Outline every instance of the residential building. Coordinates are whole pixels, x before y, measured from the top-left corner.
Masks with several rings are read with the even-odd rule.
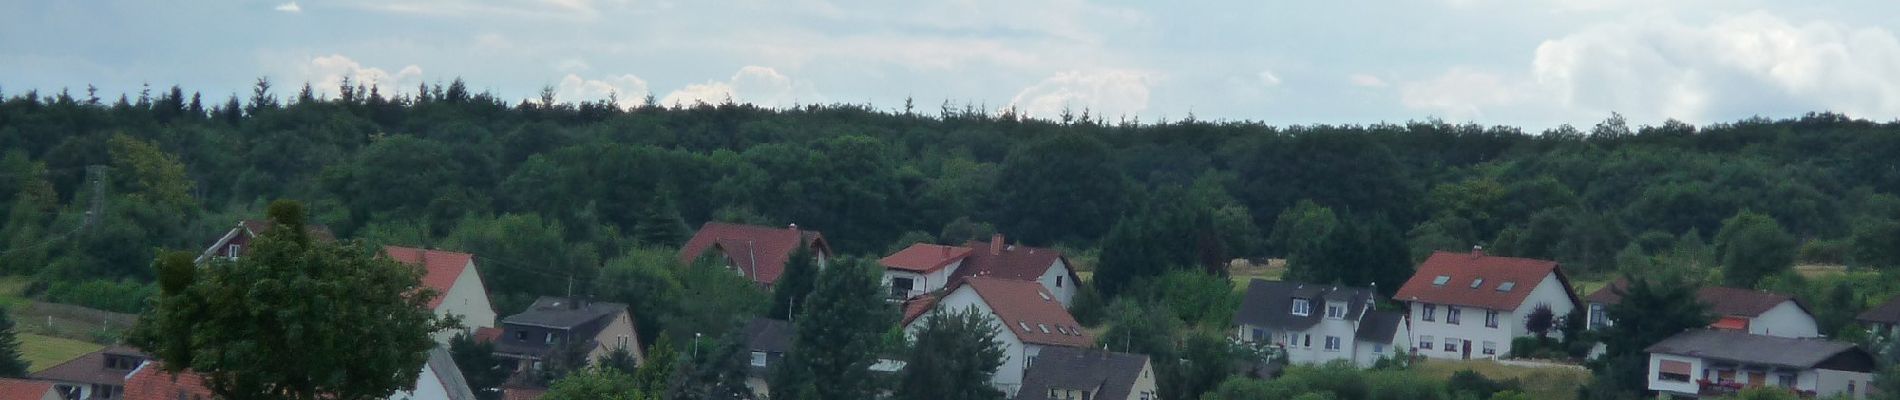
[[[1147,356],[1086,348],[1051,347],[1043,350],[1035,362],[1025,371],[1023,387],[1015,400],[1154,400],[1159,398],[1154,370]]]
[[[54,383],[46,381],[0,378],[0,400],[64,400],[59,392],[55,390]]]
[[[618,349],[628,349],[639,363],[645,360],[639,345],[639,337],[626,304],[599,302],[552,297],[540,297],[524,312],[501,319],[502,337],[494,343],[498,356],[516,361],[514,382],[529,384],[545,384],[539,380],[541,373],[551,368],[590,365]]]
[[[214,398],[212,392],[206,387],[203,377],[188,370],[175,374],[165,371],[162,362],[152,361],[141,366],[126,379],[125,400],[210,400]]]
[[[460,318],[464,329],[460,331],[443,331],[432,335],[438,342],[445,344],[458,333],[471,333],[478,329],[493,327],[497,314],[490,303],[486,289],[475,263],[475,257],[468,253],[394,246],[385,246],[384,253],[397,262],[423,268],[422,286],[435,291],[438,295],[427,305],[439,316],[456,316]]]
[[[1255,279],[1251,280],[1233,319],[1238,326],[1235,336],[1244,342],[1281,348],[1287,355],[1289,362],[1306,364],[1345,360],[1363,367],[1371,367],[1378,359],[1392,356],[1398,349],[1408,349],[1412,341],[1401,312],[1376,310],[1375,292],[1370,289]]]
[[[1003,234],[994,234],[988,243],[972,241],[959,246],[948,246],[929,244],[915,244],[879,261],[886,269],[884,279],[894,298],[904,299],[957,286],[959,281],[973,277],[985,277],[1035,282],[1042,285],[1066,308],[1072,304],[1079,280],[1071,262],[1059,250],[1006,243]]]
[[[1873,354],[1852,344],[1807,338],[1792,338],[1751,334],[1737,330],[1698,329],[1682,333],[1644,349],[1649,354],[1647,388],[1666,396],[1684,398],[1714,398],[1732,396],[1744,387],[1763,386],[1786,388],[1805,398],[1842,396],[1852,399],[1867,399],[1876,366]]]
[[[1004,355],[1003,364],[992,377],[992,384],[1013,397],[1022,386],[1024,373],[1042,351],[1056,347],[1091,347],[1095,338],[1078,324],[1050,290],[1032,281],[977,276],[964,279],[959,285],[935,301],[931,312],[958,312],[971,308],[991,319],[999,329],[996,341],[1002,344]],[[914,336],[928,319],[920,312],[904,320],[906,333]]]
[[[885,268],[883,278],[892,300],[899,301],[941,290],[949,285],[950,277],[955,274],[975,250],[968,247],[918,243],[878,260],[879,264]]]
[[[787,321],[764,318],[755,318],[747,323],[743,330],[749,352],[748,371],[746,386],[751,389],[757,398],[770,398],[770,391],[768,382],[771,370],[784,360],[786,355],[791,350],[792,325]]]
[[[1580,304],[1558,262],[1553,261],[1485,255],[1480,248],[1469,253],[1435,252],[1419,265],[1414,275],[1399,289],[1394,298],[1404,303],[1415,340],[1416,354],[1436,358],[1459,359],[1504,357],[1510,353],[1512,339],[1531,335],[1525,324],[1527,317],[1540,307],[1548,307],[1558,321]],[[1562,336],[1552,328],[1549,335]]]
[[[768,287],[777,282],[792,254],[801,246],[808,248],[816,259],[817,265],[822,269],[832,256],[832,250],[820,232],[800,229],[795,223],[786,228],[778,228],[717,222],[706,222],[682,248],[678,257],[681,263],[690,264],[709,254],[719,257],[725,267],[762,285]]]
[[[203,263],[213,258],[221,258],[231,260],[235,260],[248,252],[250,242],[270,229],[272,224],[264,220],[242,220],[224,235],[214,241],[195,259],[195,263]],[[325,225],[317,224],[310,224],[306,226],[307,233],[314,239],[322,241],[334,241],[335,237]]]
[[[388,400],[476,400],[475,393],[469,386],[465,378],[452,358],[448,348],[444,346],[438,346],[428,351],[428,357],[423,365],[414,389],[397,393]]]
[[[1719,317],[1709,328],[1744,331],[1752,334],[1796,338],[1819,337],[1818,325],[1807,307],[1797,299],[1790,296],[1762,291],[1722,287],[1705,287],[1698,291],[1697,298],[1709,307],[1710,312]],[[1607,310],[1609,306],[1620,303],[1622,295],[1628,284],[1625,280],[1619,279],[1583,298],[1589,307],[1587,315],[1590,329],[1602,329],[1615,324],[1608,317]]]
[[[1900,325],[1900,296],[1895,296],[1869,310],[1858,315],[1856,319],[1860,322],[1874,335],[1893,335],[1900,332],[1896,327]]]
[[[123,346],[111,346],[89,353],[30,375],[33,379],[54,382],[55,388],[64,398],[74,400],[114,400],[124,398],[125,386],[128,375],[149,361],[150,357],[135,349]]]

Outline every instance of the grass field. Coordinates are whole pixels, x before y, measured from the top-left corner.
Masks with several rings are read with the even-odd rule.
[[[37,372],[70,360],[84,354],[99,350],[105,346],[94,343],[27,333],[17,335],[21,345],[22,357],[30,364],[29,371]]]
[[[1426,376],[1438,379],[1444,379],[1459,371],[1468,369],[1495,380],[1517,379],[1531,398],[1557,400],[1568,400],[1576,398],[1576,388],[1588,381],[1590,374],[1586,369],[1556,366],[1546,367],[1508,365],[1489,360],[1428,360],[1417,367],[1418,371]]]

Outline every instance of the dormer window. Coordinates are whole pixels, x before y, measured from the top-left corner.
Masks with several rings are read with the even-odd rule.
[[[1471,284],[1470,288],[1475,289],[1480,288],[1483,283],[1484,279],[1480,277],[1481,278],[1474,278]]]
[[[1438,286],[1442,286],[1446,285],[1449,281],[1450,277],[1445,275],[1441,275],[1435,277],[1432,282],[1433,285]]]
[[[234,259],[239,257],[242,245],[238,244],[229,244],[227,250],[227,254],[229,258]]]
[[[1345,312],[1345,308],[1343,304],[1328,302],[1326,310],[1326,317],[1330,319],[1340,319],[1344,318]]]
[[[1294,298],[1291,311],[1292,315],[1305,316],[1310,315],[1311,307],[1309,300],[1302,298]]]

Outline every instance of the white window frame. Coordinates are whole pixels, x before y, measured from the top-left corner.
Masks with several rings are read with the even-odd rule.
[[[1435,316],[1437,308],[1435,304],[1423,304],[1421,313],[1423,321],[1435,321]]]
[[[750,365],[756,367],[766,367],[768,363],[768,355],[766,352],[758,351],[752,351],[751,356]]]
[[[1490,341],[1484,341],[1482,344],[1482,354],[1487,355],[1496,355],[1496,342]]]
[[[1461,308],[1457,306],[1451,306],[1447,305],[1446,322],[1447,324],[1458,325],[1460,324],[1461,316]]]
[[[1421,335],[1419,341],[1419,348],[1427,350],[1433,349],[1435,345],[1434,336],[1428,335]]]
[[[1455,353],[1459,352],[1459,346],[1460,340],[1456,338],[1448,337],[1444,340],[1443,351]]]
[[[1487,310],[1485,318],[1485,326],[1491,328],[1498,328],[1500,324],[1499,323],[1500,313],[1495,310]]]
[[[1291,314],[1299,316],[1309,316],[1311,311],[1311,303],[1309,300],[1302,298],[1293,299]]]
[[[1344,309],[1346,308],[1342,305],[1339,305],[1332,302],[1328,302],[1327,307],[1327,318],[1332,319],[1343,319],[1345,315]]]
[[[1325,339],[1324,347],[1326,351],[1339,351],[1342,347],[1340,338],[1336,336],[1326,336]]]

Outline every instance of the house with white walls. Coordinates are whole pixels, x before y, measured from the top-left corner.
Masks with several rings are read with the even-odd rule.
[[[972,277],[960,281],[959,285],[928,305],[929,310],[921,312],[908,311],[904,323],[905,334],[913,336],[931,320],[928,316],[932,313],[955,312],[972,309],[988,317],[999,328],[995,340],[1004,348],[1003,364],[992,377],[992,385],[1013,398],[1023,386],[1025,369],[1034,364],[1042,350],[1055,347],[1088,348],[1094,346],[1094,337],[1082,328],[1048,289],[1032,281],[983,277]]]
[[[1708,328],[1742,331],[1753,334],[1794,338],[1811,338],[1820,336],[1815,318],[1804,304],[1792,296],[1763,291],[1723,287],[1706,287],[1698,290],[1697,295],[1698,300],[1708,306],[1710,312],[1718,317]],[[1588,307],[1589,330],[1603,329],[1615,325],[1606,312],[1609,306],[1619,304],[1628,285],[1627,280],[1619,279],[1583,298]]]
[[[427,306],[439,316],[458,316],[463,327],[460,331],[451,330],[434,333],[432,337],[442,344],[447,344],[456,334],[463,333],[473,334],[477,329],[494,327],[497,314],[490,303],[487,292],[476,265],[474,255],[467,253],[396,246],[386,246],[383,253],[397,262],[422,268],[424,273],[421,280],[422,286],[432,290],[437,294]]]
[[[1724,329],[1698,329],[1684,332],[1648,347],[1647,388],[1663,396],[1679,398],[1723,398],[1733,396],[1747,387],[1771,387],[1789,390],[1801,398],[1834,398],[1867,399],[1877,365],[1873,354],[1853,344],[1810,338],[1793,338],[1750,334],[1744,331]]]
[[[1480,248],[1469,253],[1435,252],[1419,265],[1415,273],[1397,292],[1393,299],[1404,303],[1418,356],[1449,359],[1499,358],[1510,354],[1512,338],[1535,335],[1526,327],[1527,317],[1540,307],[1547,307],[1558,321],[1581,304],[1559,264],[1554,261],[1486,255]],[[1554,328],[1547,334],[1561,336]]]
[[[1321,285],[1290,281],[1271,281],[1255,279],[1250,281],[1234,319],[1237,326],[1234,336],[1241,342],[1271,347],[1284,351],[1289,362],[1304,364],[1324,363],[1339,360],[1349,361],[1361,367],[1370,367],[1380,359],[1394,356],[1399,349],[1409,352],[1412,341],[1402,312],[1376,310],[1375,292],[1369,289],[1331,285]]]

